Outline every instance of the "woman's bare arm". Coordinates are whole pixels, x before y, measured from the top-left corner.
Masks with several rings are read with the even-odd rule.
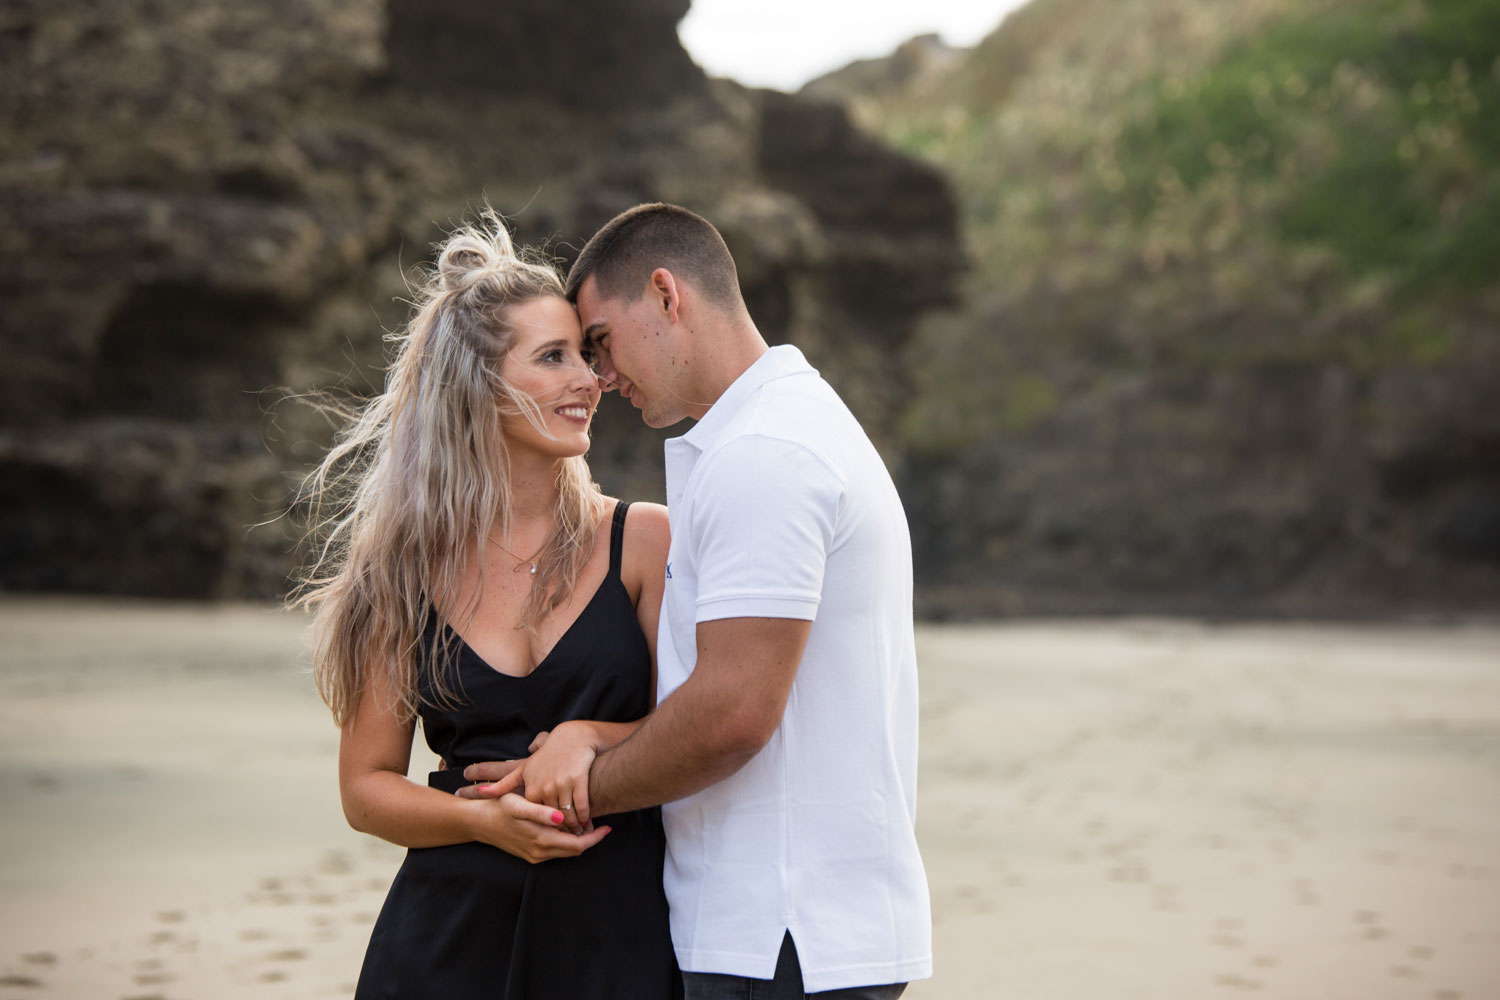
[[[356,710],[341,731],[339,762],[340,795],[346,817],[352,828],[407,847],[433,847],[473,841],[485,842],[531,862],[576,855],[596,844],[609,829],[601,827],[584,836],[576,836],[560,828],[562,819],[553,808],[532,803],[515,794],[489,800],[471,801],[411,782],[406,777],[415,722],[402,721],[372,688],[367,687]]]

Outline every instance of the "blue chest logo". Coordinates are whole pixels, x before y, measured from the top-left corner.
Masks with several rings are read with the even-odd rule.
[[[669,561],[666,565],[666,579],[672,579],[671,563]]]

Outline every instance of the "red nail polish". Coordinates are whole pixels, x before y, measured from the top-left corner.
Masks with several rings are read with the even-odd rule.
[[[551,817],[553,822],[556,824],[562,823],[565,818],[564,814],[560,811],[554,811]]]

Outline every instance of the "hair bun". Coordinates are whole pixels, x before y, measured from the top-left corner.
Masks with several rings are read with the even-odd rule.
[[[437,265],[443,288],[450,291],[466,290],[478,278],[507,262],[516,260],[516,254],[508,231],[502,219],[492,211],[486,210],[475,225],[465,227],[454,232],[442,246]]]

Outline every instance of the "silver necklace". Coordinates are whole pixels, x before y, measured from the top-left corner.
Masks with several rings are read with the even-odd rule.
[[[518,561],[513,568],[513,572],[519,572],[522,566],[529,565],[529,575],[535,575],[537,571],[537,565],[536,556],[540,554],[541,548],[528,560],[517,555],[492,536],[488,536],[489,540],[493,542],[512,558]]]

